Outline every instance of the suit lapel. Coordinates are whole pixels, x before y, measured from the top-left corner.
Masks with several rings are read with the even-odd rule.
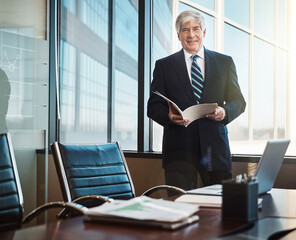
[[[210,88],[214,86],[210,86],[215,82],[213,82],[213,78],[214,72],[213,74],[212,66],[214,66],[213,60],[214,60],[213,56],[212,56],[210,51],[205,48],[204,47],[205,55],[205,79],[202,96],[201,97],[201,103],[203,103],[207,100],[205,99],[208,94],[207,94]]]

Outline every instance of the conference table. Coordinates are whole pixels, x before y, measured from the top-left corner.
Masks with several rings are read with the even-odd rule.
[[[32,227],[24,227],[18,230],[5,232],[0,233],[0,240],[13,239],[28,239],[32,240],[36,239],[40,240],[45,239],[59,239],[84,240],[88,239],[125,240],[164,240],[168,239],[172,240],[195,239],[214,239],[224,234],[244,227],[246,223],[237,221],[223,220],[221,214],[222,208],[201,208],[197,213],[200,218],[198,222],[173,231],[147,227],[131,226],[107,223],[91,222],[85,222],[82,216],[75,217]],[[262,207],[258,213],[259,219],[270,217],[296,218],[296,190],[288,189],[277,189],[273,188],[270,192],[259,197],[263,197]]]

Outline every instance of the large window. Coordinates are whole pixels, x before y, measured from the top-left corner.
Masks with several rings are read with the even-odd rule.
[[[114,13],[114,37],[115,41],[114,54],[113,56],[114,60],[113,95],[114,103],[112,107],[113,124],[112,133],[112,141],[119,141],[124,149],[133,150],[137,150],[137,131],[138,123],[137,125],[138,115],[138,66],[138,6],[137,1],[121,0],[113,1],[115,6]]]
[[[60,43],[60,110],[60,141],[67,143],[107,142],[108,81],[108,2],[104,1],[67,1],[62,1],[60,16],[61,20],[60,24],[61,28]]]
[[[231,131],[229,131],[229,136],[231,140],[236,141],[242,140],[244,141],[248,140],[250,135],[248,130],[249,128],[248,120],[249,116],[249,81],[250,75],[249,71],[250,67],[249,59],[250,51],[250,47],[249,34],[237,28],[225,23],[224,26],[224,51],[234,59],[238,75],[240,87],[246,101],[247,105],[245,112],[231,123]]]
[[[60,7],[60,72],[60,141],[67,143],[102,143],[113,141],[119,141],[124,149],[136,150],[137,144],[137,117],[138,85],[137,81],[138,71],[138,1],[122,0],[114,0],[109,7],[109,1],[103,0],[81,0],[77,1],[63,0]]]
[[[226,16],[224,28],[224,47],[223,52],[232,56],[237,66],[240,85],[247,102],[247,111],[229,126],[231,145],[233,153],[261,153],[267,139],[289,138],[293,140],[288,150],[288,155],[295,155],[296,151],[295,146],[295,134],[292,133],[288,125],[288,119],[293,119],[291,113],[287,107],[290,102],[287,86],[292,80],[288,75],[288,54],[290,49],[287,44],[288,34],[287,30],[288,26],[288,0],[278,1],[260,0],[254,1],[244,0],[239,4],[232,0],[227,0],[224,7]],[[241,137],[236,136],[239,129],[244,132]]]

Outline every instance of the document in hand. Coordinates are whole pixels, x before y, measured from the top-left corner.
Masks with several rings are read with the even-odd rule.
[[[166,100],[168,102],[172,103],[172,104],[178,112],[179,112],[183,119],[187,119],[191,121],[189,122],[192,122],[198,119],[203,118],[207,115],[205,114],[213,113],[218,106],[218,104],[216,103],[210,103],[200,104],[194,105],[189,107],[183,111],[171,100],[166,97],[157,91],[152,92],[154,93]]]
[[[148,226],[157,227],[173,230],[196,221],[200,218],[196,214],[200,206],[183,203],[178,203],[171,201],[159,199],[153,199],[145,196],[141,196],[129,200],[108,202],[98,207],[89,208],[85,213],[85,220],[88,221],[113,222],[114,223]]]

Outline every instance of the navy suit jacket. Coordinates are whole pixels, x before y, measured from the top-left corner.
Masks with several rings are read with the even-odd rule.
[[[163,167],[175,161],[188,161],[196,165],[197,161],[201,161],[200,157],[207,156],[207,159],[205,163],[210,171],[220,171],[231,170],[232,163],[228,138],[228,131],[226,125],[240,115],[245,109],[246,104],[238,83],[235,65],[231,57],[209,50],[205,48],[205,81],[200,103],[217,103],[225,109],[227,113],[227,117],[221,122],[215,121],[205,118],[200,119],[193,122],[187,127],[177,125],[170,122],[168,115],[169,111],[167,102],[152,92],[157,91],[174,101],[182,111],[196,103],[186,66],[184,53],[183,49],[176,53],[162,59],[156,61],[150,95],[147,112],[148,117],[152,119],[164,127],[162,156],[163,160]]]

